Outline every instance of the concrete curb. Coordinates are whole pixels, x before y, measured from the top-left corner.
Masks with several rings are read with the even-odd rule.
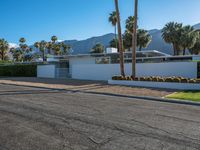
[[[200,106],[200,102],[194,102],[187,100],[181,100],[173,99],[161,98],[146,96],[135,96],[127,95],[117,94],[101,92],[102,93],[98,92],[87,91],[75,90],[71,90],[59,88],[54,88],[40,87],[36,86],[22,85],[6,83],[0,83],[0,84],[5,85],[21,86],[28,87],[43,89],[53,90],[62,91],[66,91],[74,93],[78,92],[80,93],[100,95],[106,96],[110,96],[126,98],[134,99],[138,100],[136,99],[151,101],[161,102],[177,104],[186,105],[196,106]]]

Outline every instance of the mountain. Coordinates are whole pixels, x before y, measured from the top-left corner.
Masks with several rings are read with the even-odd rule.
[[[109,46],[109,42],[113,39],[115,38],[115,34],[111,33],[107,34],[106,35],[89,38],[85,40],[79,40],[81,41],[75,40],[65,40],[64,42],[72,47],[72,54],[88,54],[92,48],[95,44],[100,43],[107,47]],[[171,44],[167,44],[162,38],[162,35],[161,30],[156,29],[150,30],[149,31],[149,32],[152,37],[152,41],[147,48],[141,50],[156,50],[160,51],[164,53],[171,54],[173,54],[173,48]],[[193,26],[196,29],[200,29],[200,23]],[[34,52],[39,52],[38,50],[33,47],[35,46],[30,46],[33,48]]]
[[[107,34],[102,36],[94,37],[84,40],[79,41],[75,40],[71,40],[63,41],[67,44],[71,45],[71,46],[73,50],[73,54],[85,54],[89,53],[92,48],[95,44],[100,43],[104,45],[106,47],[110,46],[109,45],[109,43],[115,36],[115,34],[111,33],[109,34]]]

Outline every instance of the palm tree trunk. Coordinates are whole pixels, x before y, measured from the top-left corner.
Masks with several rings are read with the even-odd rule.
[[[184,48],[183,51],[183,55],[187,54],[186,53],[186,48]]]
[[[135,0],[135,4],[134,8],[135,8],[134,12],[135,20],[133,28],[132,47],[133,47],[132,50],[132,77],[135,78],[136,76],[136,57],[137,43],[137,25],[138,11],[138,0]]]
[[[116,47],[119,53],[118,45],[117,36],[117,25],[115,25],[115,37]]]
[[[140,51],[142,51],[142,47],[140,45],[139,50]]]
[[[176,48],[175,44],[173,44],[174,56],[176,55]]]
[[[115,4],[117,16],[117,20],[118,30],[118,39],[119,43],[118,41],[119,45],[118,43],[119,48],[120,58],[120,65],[121,75],[124,76],[125,76],[124,67],[124,58],[123,47],[122,34],[121,29],[120,16],[118,4],[118,0],[115,0]]]

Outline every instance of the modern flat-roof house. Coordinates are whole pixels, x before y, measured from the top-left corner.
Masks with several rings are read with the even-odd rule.
[[[84,54],[63,56],[59,56],[49,59],[49,63],[45,65],[38,65],[38,77],[57,78],[68,78],[90,80],[108,80],[112,78],[112,76],[120,74],[119,59],[119,53],[116,52],[116,49],[110,48],[106,50],[106,53],[100,54]],[[137,71],[137,77],[146,76],[179,76],[191,78],[196,78],[200,76],[199,71],[200,73],[200,66],[198,60],[200,61],[200,56],[171,56],[167,54],[154,50],[147,51],[143,51],[137,52],[137,63],[136,67]],[[129,52],[124,53],[125,71],[127,75],[131,75],[132,52]]]

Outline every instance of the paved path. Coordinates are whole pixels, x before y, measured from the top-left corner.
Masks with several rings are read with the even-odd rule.
[[[176,91],[172,90],[147,88],[143,88],[133,87],[108,85],[106,82],[96,81],[89,81],[65,79],[65,80],[50,79],[36,78],[6,78],[0,80],[0,83],[7,83],[21,85],[34,86],[39,87],[43,87],[59,89],[63,89],[76,91],[89,92],[108,93],[125,95],[134,96],[144,96],[159,97],[163,97],[167,95],[171,94]]]
[[[0,84],[0,150],[200,150],[200,107],[148,101],[133,99],[87,94],[76,92],[70,92],[37,88],[33,88],[21,86],[5,85]]]

